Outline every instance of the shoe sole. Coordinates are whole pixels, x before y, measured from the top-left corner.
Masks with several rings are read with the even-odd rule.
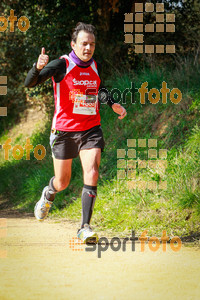
[[[88,244],[97,244],[98,242],[98,237],[94,236],[86,238],[85,242],[83,243]]]
[[[83,241],[81,241],[85,244],[97,244],[99,239],[97,234],[95,232],[94,234],[88,237]]]
[[[38,201],[35,206],[34,211],[34,215],[37,220],[41,222],[42,221],[43,221],[48,217],[46,216],[43,218],[42,219],[37,216],[36,217],[36,212],[38,204],[39,201]]]
[[[34,215],[37,220],[41,222],[42,221],[43,221],[47,218],[48,214],[43,218],[38,218],[40,217],[36,216],[36,212],[38,204],[43,197],[44,199],[44,194],[47,188],[46,186],[43,190],[42,195],[40,199],[36,204],[34,208]]]

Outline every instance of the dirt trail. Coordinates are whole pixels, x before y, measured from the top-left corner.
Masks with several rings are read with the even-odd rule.
[[[179,252],[173,252],[169,246],[164,253],[161,248],[156,252],[151,252],[146,244],[144,252],[141,252],[141,246],[138,242],[134,251],[132,251],[130,242],[127,243],[126,252],[121,249],[117,252],[112,251],[110,247],[107,251],[102,253],[102,258],[97,258],[97,251],[91,252],[85,252],[85,246],[75,244],[75,249],[81,249],[75,252],[68,246],[75,236],[77,225],[64,221],[57,223],[51,219],[40,223],[32,217],[20,218],[6,218],[5,224],[1,222],[0,237],[0,300],[47,299],[68,299],[72,300],[79,299],[84,300],[103,299],[108,300],[139,299],[199,299],[200,291],[200,250],[183,246]]]

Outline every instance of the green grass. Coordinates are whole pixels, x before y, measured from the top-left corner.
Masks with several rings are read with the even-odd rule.
[[[102,154],[98,187],[98,195],[95,206],[92,222],[100,230],[105,230],[109,233],[128,234],[133,229],[138,234],[147,229],[150,235],[161,235],[163,229],[170,235],[186,235],[200,230],[200,169],[199,165],[200,155],[200,124],[199,120],[200,104],[199,71],[199,67],[185,65],[175,70],[156,68],[152,70],[144,70],[139,73],[122,74],[111,79],[108,83],[112,88],[117,88],[122,91],[134,82],[136,87],[140,87],[143,82],[148,81],[148,89],[155,87],[160,90],[163,80],[167,82],[170,89],[176,87],[180,89],[183,95],[183,99],[178,105],[174,105],[169,99],[165,105],[160,102],[154,105],[147,101],[145,105],[140,105],[138,92],[135,96],[136,103],[132,105],[129,93],[124,105],[128,113],[127,117],[123,120],[118,120],[118,118],[108,106],[102,104],[101,111],[102,126],[106,143],[105,150]],[[36,201],[40,198],[43,187],[48,184],[49,180],[53,175],[53,166],[49,143],[49,136],[51,123],[47,122],[46,127],[43,131],[35,133],[31,138],[31,143],[35,149],[37,144],[43,144],[47,152],[43,160],[37,161],[32,151],[30,160],[26,160],[26,153],[22,159],[18,161],[10,155],[9,161],[4,161],[1,151],[0,172],[1,183],[0,190],[3,198],[11,203],[13,207],[25,211],[32,211]],[[127,139],[148,139],[155,138],[158,142],[158,149],[168,149],[167,168],[165,174],[161,169],[155,170],[149,168],[142,170],[137,170],[137,178],[141,180],[153,180],[158,183],[167,179],[167,190],[155,189],[157,190],[128,189],[126,180],[117,180],[117,149],[127,149]],[[73,160],[71,183],[67,189],[57,194],[55,202],[50,215],[51,218],[60,217],[81,221],[81,192],[83,183],[81,166],[79,158]],[[12,143],[12,148],[16,143],[25,145],[25,137],[20,133]],[[0,139],[2,145],[10,136],[8,131]],[[145,156],[142,148],[138,148],[141,152],[140,157]]]
[[[126,186],[126,184],[118,186],[119,182],[115,181],[107,183],[99,188],[98,194],[93,215],[92,223],[100,230],[126,235],[130,233],[132,229],[138,234],[147,229],[149,234],[161,234],[165,229],[168,233],[181,236],[189,233],[199,231],[200,227],[198,222],[199,216],[195,209],[188,209],[180,210],[172,201],[161,195],[161,193],[150,193],[139,191],[129,191]],[[77,220],[81,218],[81,200],[80,197],[65,209],[61,210],[55,209],[52,214],[54,216],[67,218]],[[187,220],[189,215],[191,219]]]

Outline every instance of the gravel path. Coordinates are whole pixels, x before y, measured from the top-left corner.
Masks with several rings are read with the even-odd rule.
[[[169,245],[164,253],[161,246],[157,252],[151,251],[146,243],[145,251],[141,253],[141,244],[136,242],[134,252],[130,240],[126,245],[126,251],[122,251],[122,247],[117,251],[113,251],[110,244],[107,250],[100,253],[102,258],[98,258],[98,251],[86,251],[86,246],[75,244],[77,225],[63,220],[57,222],[48,219],[41,223],[31,217],[13,216],[0,220],[0,300],[11,300],[54,299],[58,300],[67,299],[73,300],[78,299],[84,300],[103,299],[107,300],[150,299],[179,299],[199,299],[200,291],[200,249],[183,247],[177,252],[173,252]]]

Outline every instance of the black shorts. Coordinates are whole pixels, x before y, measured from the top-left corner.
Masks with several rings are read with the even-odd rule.
[[[50,138],[50,144],[52,151],[52,156],[56,158],[57,159],[71,159],[77,157],[79,154],[80,150],[87,149],[95,148],[99,148],[103,151],[105,144],[102,131],[101,126],[97,126],[85,131],[69,132],[56,130],[56,132],[55,133],[51,133]]]

